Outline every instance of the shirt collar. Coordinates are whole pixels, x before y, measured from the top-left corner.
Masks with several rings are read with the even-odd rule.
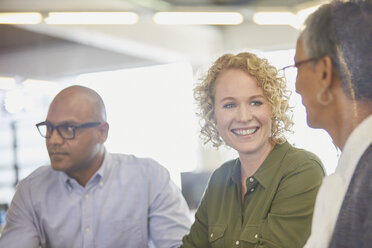
[[[240,179],[241,175],[240,168],[241,166],[240,161],[238,158],[234,160],[236,161],[234,162],[232,171],[231,176],[231,180],[237,184],[240,184]]]
[[[290,143],[286,142],[282,144],[276,144],[273,149],[253,176],[264,188],[267,188],[271,183],[273,179],[273,178],[276,174],[277,170],[280,166],[280,164],[286,153],[290,148]]]
[[[372,142],[372,115],[369,116],[355,128],[347,139],[339,161],[338,165],[336,169],[336,173],[341,175],[345,179],[346,186],[348,185],[355,168],[360,158],[368,147]]]
[[[89,185],[96,182],[103,186],[107,180],[108,175],[108,171],[110,167],[111,161],[111,154],[109,153],[105,150],[104,154],[104,158],[102,164],[98,170],[96,172],[90,179],[86,185],[86,187],[89,187]],[[76,180],[70,177],[65,173],[60,171],[57,171],[60,173],[62,180],[66,185],[69,190],[71,190],[72,189],[74,184],[77,183]]]
[[[271,168],[278,168],[282,160],[286,153],[290,149],[291,145],[287,142],[282,143],[284,144],[276,144],[273,149],[269,154],[257,171],[256,171],[253,176],[265,189],[269,186],[272,181],[272,178],[276,175],[276,171]],[[236,159],[232,172],[231,178],[235,183],[240,184],[240,175],[241,177],[240,170],[241,164],[239,159]]]
[[[111,164],[111,154],[109,153],[105,150],[104,154],[104,158],[101,166],[98,170],[95,175],[99,175],[102,179],[106,181],[108,173],[109,168]]]

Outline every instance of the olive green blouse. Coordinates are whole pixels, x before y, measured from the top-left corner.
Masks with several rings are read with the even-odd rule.
[[[313,209],[317,192],[325,174],[321,161],[313,154],[304,150],[296,148],[286,142],[275,147],[253,176],[246,179],[247,191],[242,202],[241,196],[240,169],[240,163],[239,159],[226,162],[214,172],[211,177],[199,207],[195,215],[195,221],[191,228],[190,233],[183,238],[183,248],[195,247],[202,248],[211,247],[215,248],[224,247],[279,247],[287,248],[296,247],[303,247],[310,233]]]

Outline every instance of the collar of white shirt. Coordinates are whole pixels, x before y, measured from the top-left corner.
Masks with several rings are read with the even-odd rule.
[[[371,115],[355,128],[347,140],[337,166],[335,173],[332,174],[324,179],[317,196],[314,212],[311,235],[304,248],[327,248],[330,241],[341,205],[356,166],[360,158],[368,147],[372,142],[372,115]]]

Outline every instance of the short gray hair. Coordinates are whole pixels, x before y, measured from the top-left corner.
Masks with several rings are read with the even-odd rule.
[[[349,95],[356,99],[367,99],[372,100],[372,87],[371,83],[372,75],[372,51],[371,47],[372,41],[372,0],[356,0],[344,1],[336,0],[323,5],[306,20],[305,24],[305,28],[302,32],[301,36],[303,40],[305,54],[310,58],[320,58],[324,56],[329,56],[335,68],[339,73],[344,91]]]

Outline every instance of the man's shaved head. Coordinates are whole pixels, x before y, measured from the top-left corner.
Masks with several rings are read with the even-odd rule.
[[[96,121],[100,121],[104,122],[107,121],[106,111],[104,103],[102,99],[99,94],[93,90],[89,88],[82,86],[75,85],[64,89],[56,95],[50,106],[50,108],[57,104],[61,104],[65,106],[75,107],[79,108],[85,106],[91,112],[92,116]]]
[[[81,86],[71,86],[58,93],[50,105],[46,120],[49,125],[54,127],[63,126],[68,126],[74,129],[74,139],[65,139],[55,131],[51,131],[51,136],[46,139],[46,143],[50,158],[52,167],[56,170],[64,171],[70,176],[76,179],[83,186],[98,169],[101,165],[104,155],[104,143],[107,138],[109,126],[106,120],[106,113],[104,104],[102,99],[94,90]],[[80,126],[90,124],[97,123],[97,125],[88,127],[82,127]]]

